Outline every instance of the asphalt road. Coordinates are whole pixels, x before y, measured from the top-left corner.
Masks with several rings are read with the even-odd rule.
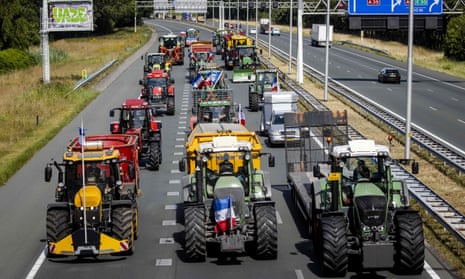
[[[342,45],[333,44],[329,51],[329,61],[328,74],[330,78],[341,83],[373,101],[405,118],[406,114],[407,90],[407,63],[395,60],[358,50]],[[465,144],[463,140],[465,125],[465,80],[438,72],[414,66],[412,76],[412,123],[419,126],[462,150],[465,155]],[[308,35],[304,33],[303,62],[323,73],[325,72],[325,47],[312,47]],[[377,82],[377,73],[384,67],[395,67],[399,69],[402,77],[400,84],[385,84]],[[281,33],[281,36],[272,36],[271,40],[273,45],[288,53],[289,49],[289,33]],[[297,36],[293,35],[292,56],[297,57]],[[259,38],[268,41],[268,36],[259,34]],[[415,60],[415,53],[412,54]]]
[[[52,178],[52,183],[43,182],[44,167],[51,158],[60,159],[69,140],[76,136],[82,119],[89,135],[108,133],[110,120],[108,114],[110,109],[119,106],[126,98],[137,97],[140,89],[138,82],[142,75],[142,63],[139,52],[98,85],[102,91],[101,95],[41,150],[14,176],[0,190],[0,236],[2,249],[0,253],[0,278],[7,278],[144,278],[239,278],[318,278],[320,272],[318,264],[314,262],[312,244],[308,239],[305,226],[294,208],[285,179],[284,156],[282,148],[264,148],[276,156],[276,167],[270,170],[273,198],[276,202],[278,222],[278,259],[270,261],[258,261],[246,255],[225,261],[209,257],[205,263],[191,263],[185,261],[183,249],[182,201],[180,180],[182,175],[177,169],[177,162],[183,155],[183,147],[190,116],[190,85],[186,82],[187,66],[175,66],[173,73],[176,83],[176,114],[172,116],[162,116],[163,128],[163,162],[159,171],[141,170],[141,186],[143,193],[139,201],[140,218],[139,237],[134,255],[127,257],[100,257],[96,259],[44,259],[43,254],[45,231],[46,204],[53,202],[56,176]],[[387,270],[358,274],[349,272],[345,278],[402,278]],[[234,84],[234,101],[247,104],[247,84]],[[427,261],[441,278],[451,278],[440,263],[427,251]],[[258,131],[259,112],[246,112],[247,128]],[[156,27],[161,30],[160,24],[174,32],[184,30],[187,26],[171,22],[156,22]],[[427,271],[416,277],[407,276],[403,278],[431,278]],[[202,32],[201,39],[207,40],[211,38],[209,33]],[[156,44],[150,45],[150,51],[155,50]]]

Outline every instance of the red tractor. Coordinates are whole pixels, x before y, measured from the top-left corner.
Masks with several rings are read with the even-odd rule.
[[[166,61],[172,65],[184,65],[184,50],[182,46],[182,38],[173,34],[167,34],[169,35],[164,35],[159,38],[159,53],[164,53],[165,55]]]
[[[153,110],[146,101],[139,99],[127,99],[120,108],[115,108],[110,111],[110,117],[115,117],[115,111],[119,111],[118,120],[111,122],[110,129],[112,134],[133,134],[138,135],[138,139],[139,143],[138,147],[139,151],[139,159],[145,162],[146,169],[155,170],[159,170],[159,166],[162,162],[161,139],[162,141],[161,132],[162,125],[161,121],[155,119]]]
[[[168,73],[162,70],[154,70],[147,74],[143,79],[139,81],[139,84],[143,86],[141,90],[141,98],[145,100],[152,108],[156,108],[158,110],[165,110],[168,115],[174,115],[175,111],[175,89],[173,85],[174,79],[170,78]]]

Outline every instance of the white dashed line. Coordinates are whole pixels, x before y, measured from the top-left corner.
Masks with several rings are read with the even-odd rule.
[[[171,179],[173,180],[169,180],[169,184],[180,184],[181,181],[178,179]]]
[[[156,266],[171,266],[172,264],[172,259],[157,259],[156,262]]]
[[[165,205],[165,210],[175,210],[177,209],[177,205],[175,204],[171,204],[169,205]]]
[[[167,196],[179,196],[179,192],[175,191],[177,192],[172,191],[174,192],[167,192]]]
[[[174,244],[174,239],[172,238],[160,238],[159,244]]]
[[[162,222],[162,226],[172,226],[176,225],[176,220],[163,220]]]

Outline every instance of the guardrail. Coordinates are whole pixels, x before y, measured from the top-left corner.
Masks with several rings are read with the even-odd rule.
[[[403,179],[407,184],[412,197],[451,234],[465,246],[465,216],[458,212],[454,207],[410,173],[402,165],[397,165],[393,167],[393,174],[396,178]],[[405,121],[399,116],[387,110],[382,108],[373,102],[354,91],[328,78],[328,86],[335,92],[349,99],[374,116],[400,132],[406,131],[402,126]],[[289,78],[286,74],[280,71],[280,76],[284,82],[311,106],[316,110],[330,110],[293,80]],[[415,128],[414,135],[416,137],[416,142],[432,153],[441,153],[447,148],[439,143],[433,146],[425,143],[426,139],[431,140],[429,133],[420,133],[425,131],[422,129]],[[321,82],[323,82],[323,74],[304,64],[306,74],[310,75]],[[288,54],[272,46],[273,52],[285,60],[288,59]],[[350,126],[350,138],[360,138],[362,135]],[[270,62],[264,60],[263,63],[267,66],[274,67]],[[424,142],[420,143],[420,136],[425,138]],[[267,42],[261,41],[260,44],[267,46]],[[465,157],[456,154],[463,161]]]
[[[93,79],[99,75],[110,67],[119,60],[116,59],[114,59],[97,71],[91,74],[85,79],[78,81],[75,85],[73,89],[73,91],[74,91],[90,82]]]

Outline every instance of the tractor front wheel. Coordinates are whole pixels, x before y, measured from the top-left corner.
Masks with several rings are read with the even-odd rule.
[[[175,113],[175,103],[174,96],[171,96],[167,98],[167,114],[170,115],[174,115]]]
[[[424,237],[421,218],[418,213],[412,213],[401,213],[396,215],[395,220],[397,229],[396,234],[396,241],[397,239],[396,248],[395,265],[394,270],[395,270],[402,274],[419,274],[422,272],[424,264]]]
[[[132,255],[135,249],[134,242],[135,237],[134,220],[134,212],[131,207],[127,207],[121,206],[123,207],[117,207],[112,210],[112,233],[115,238],[119,240],[123,240],[127,239],[129,241],[128,246],[128,250],[117,254],[128,255]]]
[[[277,241],[277,226],[276,211],[273,206],[260,206],[255,208],[255,219],[256,227],[255,231],[256,235],[256,257],[259,259],[277,259],[277,250],[278,246]]]
[[[47,241],[52,242],[57,242],[62,239],[68,235],[72,233],[72,228],[70,225],[70,217],[68,209],[57,208],[47,210],[46,225]],[[47,257],[53,257],[54,255],[49,253],[49,250],[47,246],[47,254],[46,252]]]
[[[206,257],[207,250],[206,246],[206,230],[204,221],[205,219],[205,209],[202,207],[184,207],[185,233],[185,252],[188,259],[192,261],[205,261]]]
[[[322,272],[324,275],[335,276],[333,275],[344,276],[347,271],[348,266],[347,233],[346,224],[343,216],[333,216],[323,217],[321,220],[319,230],[319,238],[321,241],[320,245],[321,252]]]
[[[159,170],[159,165],[160,161],[159,154],[160,150],[160,146],[159,142],[152,142],[150,145],[150,151],[147,166],[148,169],[153,170]]]
[[[258,111],[259,109],[259,95],[256,93],[251,93],[249,100],[250,101],[249,106],[250,110],[253,111]]]

